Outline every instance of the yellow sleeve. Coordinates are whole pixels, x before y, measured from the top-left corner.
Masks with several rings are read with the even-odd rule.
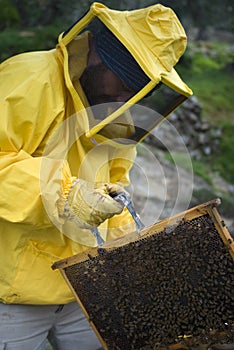
[[[41,165],[43,153],[48,138],[52,133],[54,129],[64,118],[64,89],[61,68],[56,58],[55,50],[42,52],[21,54],[11,58],[0,65],[0,113],[1,117],[0,134],[0,219],[16,223],[28,223],[38,226],[51,224],[41,199],[41,186],[43,179],[41,175]],[[55,160],[50,163],[52,174],[61,167],[61,161]],[[56,87],[56,93],[52,90]]]
[[[118,183],[123,186],[127,186],[130,184],[129,173],[134,163],[136,156],[136,147],[134,146],[128,146],[130,147],[119,148],[121,149],[116,149],[116,150],[110,165],[110,181],[113,183]]]
[[[0,152],[0,217],[2,219],[14,223],[25,223],[32,224],[36,226],[41,225],[51,225],[43,206],[40,194],[40,172],[41,158],[33,158],[22,150],[18,152],[7,152],[9,153]]]

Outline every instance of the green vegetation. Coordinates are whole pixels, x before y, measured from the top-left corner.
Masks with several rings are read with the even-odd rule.
[[[221,140],[220,151],[216,158],[211,161],[211,165],[212,169],[219,172],[221,176],[231,183],[234,184],[234,133],[234,123],[232,123],[228,121],[223,121],[221,124],[222,129],[223,133],[223,136]]]
[[[234,144],[234,118],[233,95],[234,88],[233,69],[234,55],[234,51],[230,44],[213,42],[203,43],[192,43],[185,54],[183,60],[178,66],[178,70],[186,82],[192,89],[195,95],[203,105],[203,112],[202,117],[208,119],[211,123],[220,127],[222,131],[222,135],[219,154],[214,158],[209,158],[205,157],[200,161],[193,161],[194,172],[207,180],[207,173],[213,171],[218,171],[223,178],[229,182],[234,183],[234,164],[233,160]]]
[[[15,54],[18,54],[24,52],[39,50],[44,50],[53,48],[56,44],[58,35],[62,32],[61,25],[60,27],[53,25],[54,26],[49,26],[42,28],[33,29],[29,29],[26,31],[20,31],[13,29],[7,30],[0,32],[0,62]]]
[[[228,120],[234,122],[233,103],[234,80],[230,74],[234,74],[229,67],[234,61],[234,48],[230,49],[230,44],[218,43],[217,42],[209,43],[190,43],[189,47],[177,69],[181,74],[186,82],[192,89],[195,95],[203,105],[203,116],[218,125],[219,125],[221,121]]]
[[[0,30],[3,30],[6,26],[9,27],[14,27],[19,25],[19,14],[16,8],[12,3],[7,0],[0,0]]]
[[[191,75],[185,79],[189,86],[191,86],[193,91],[194,95],[198,97],[203,106],[203,117],[208,118],[212,122],[220,126],[220,122],[224,120],[228,120],[234,122],[233,103],[234,80],[230,77],[230,73],[225,70],[212,69],[208,69],[198,72],[190,72]],[[183,76],[187,75],[188,74],[183,74]]]

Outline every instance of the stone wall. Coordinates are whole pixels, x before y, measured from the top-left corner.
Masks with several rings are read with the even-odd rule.
[[[168,118],[169,123],[165,123],[151,132],[151,135],[144,141],[153,145],[165,151],[165,146],[161,140],[167,140],[167,146],[170,142],[174,151],[180,151],[182,142],[186,146],[192,158],[199,159],[203,156],[209,156],[211,157],[216,155],[219,149],[220,139],[222,135],[221,129],[213,125],[207,120],[202,117],[202,105],[195,96],[192,96],[180,107],[173,113]]]

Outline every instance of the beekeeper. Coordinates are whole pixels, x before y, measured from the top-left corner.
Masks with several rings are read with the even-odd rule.
[[[56,48],[47,51],[24,53],[11,58],[2,63],[0,67],[1,119],[0,156],[0,237],[1,241],[0,248],[1,265],[0,270],[0,349],[25,350],[44,349],[48,338],[54,349],[71,350],[76,349],[85,350],[102,348],[99,341],[91,329],[68,287],[58,271],[50,269],[54,262],[86,250],[97,244],[91,228],[98,226],[103,240],[111,240],[133,229],[133,222],[126,209],[112,198],[111,193],[124,191],[123,187],[129,184],[129,171],[134,161],[137,145],[158,122],[152,115],[141,124],[140,118],[134,120],[135,113],[129,110],[152,91],[166,97],[156,114],[164,118],[193,93],[181,79],[173,68],[184,52],[186,45],[186,35],[178,19],[172,10],[159,4],[133,11],[115,11],[100,3],[93,3],[88,12],[68,30],[60,35]],[[95,22],[97,30],[91,31],[85,27]],[[171,93],[162,93],[165,88]]]

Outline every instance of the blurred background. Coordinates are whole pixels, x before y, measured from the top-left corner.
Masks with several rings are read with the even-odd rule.
[[[175,68],[194,92],[194,96],[184,105],[171,115],[169,119],[179,132],[189,151],[192,161],[194,174],[196,175],[193,196],[191,205],[198,204],[217,197],[222,199],[221,213],[227,220],[230,231],[234,231],[234,112],[233,102],[234,80],[234,6],[233,0],[176,0],[172,1],[159,1],[163,5],[171,7],[177,14],[185,29],[188,37],[188,44],[186,52]],[[68,2],[63,0],[0,0],[0,62],[14,55],[26,51],[45,50],[54,48],[57,42],[58,35],[65,30],[87,11],[92,2],[83,0],[72,0]],[[144,0],[112,0],[101,2],[114,9],[128,10],[149,6],[156,2]],[[165,164],[171,164],[173,178],[173,159],[167,150],[154,136],[143,141],[153,147],[155,151]],[[165,127],[163,131],[167,139],[171,138],[176,165],[183,167],[183,155],[180,151],[180,140]],[[154,104],[153,96],[144,103],[152,108]]]

